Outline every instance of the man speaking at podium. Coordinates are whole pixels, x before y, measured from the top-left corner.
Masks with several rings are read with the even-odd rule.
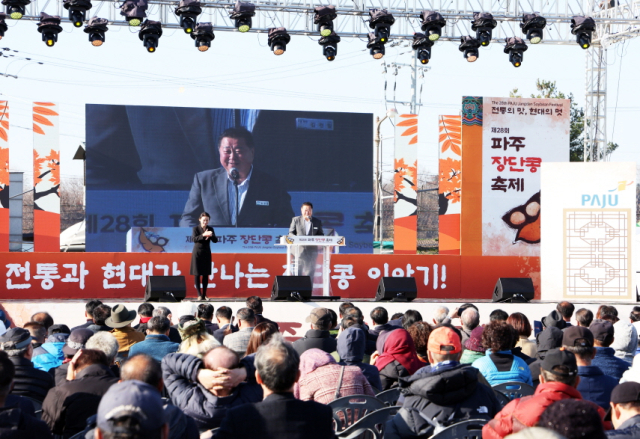
[[[289,230],[289,235],[306,236],[324,236],[321,220],[312,216],[313,210],[313,206],[311,202],[304,202],[301,207],[301,216],[294,217],[291,223]],[[317,246],[302,246],[297,263],[298,263],[298,275],[305,276],[311,276],[312,283],[315,272],[315,268],[317,257]]]

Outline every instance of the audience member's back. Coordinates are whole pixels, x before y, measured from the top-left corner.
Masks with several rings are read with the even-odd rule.
[[[351,327],[343,331],[337,341],[337,351],[341,361],[339,364],[344,365],[351,365],[359,367],[364,375],[375,390],[379,392],[382,386],[380,380],[379,371],[375,366],[363,363],[366,341],[366,336],[361,328]]]

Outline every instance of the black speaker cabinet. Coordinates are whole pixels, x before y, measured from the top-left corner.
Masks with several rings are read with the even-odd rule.
[[[375,299],[377,301],[387,300],[404,302],[414,300],[417,296],[417,287],[415,278],[411,277],[383,277],[380,281]]]
[[[306,301],[310,299],[312,295],[312,281],[310,276],[276,276],[272,288],[271,300],[291,300]]]
[[[494,302],[501,302],[524,303],[528,302],[534,298],[534,290],[533,283],[531,278],[499,278],[494,289],[492,300]]]
[[[186,285],[184,276],[148,276],[147,281],[144,298],[145,302],[155,301],[160,302],[177,302],[183,300],[186,296]]]

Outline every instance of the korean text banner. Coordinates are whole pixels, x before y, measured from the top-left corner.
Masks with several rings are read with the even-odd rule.
[[[210,213],[212,227],[235,227],[235,187],[228,175],[232,167],[247,170],[247,185],[238,185],[238,198],[241,208],[236,219],[239,227],[288,228],[294,215],[300,215],[300,205],[307,200],[314,204],[313,215],[321,220],[325,231],[334,230],[345,237],[348,244],[341,253],[372,253],[372,189],[373,151],[372,144],[373,122],[371,114],[323,112],[98,105],[88,104],[86,109],[87,165],[87,252],[122,252],[126,250],[126,234],[133,227],[194,227],[203,211]],[[225,148],[219,149],[222,134],[228,140],[229,129],[235,129],[235,134],[248,148],[225,143]]]

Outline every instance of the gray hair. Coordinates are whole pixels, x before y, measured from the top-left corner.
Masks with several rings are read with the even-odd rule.
[[[168,318],[168,316],[173,313],[168,309],[169,308],[163,306],[159,306],[154,309],[152,315],[154,317],[163,317]]]
[[[2,350],[6,353],[8,357],[24,357],[30,346],[31,345],[27,345],[27,346],[21,349],[0,349]]]
[[[474,307],[470,307],[465,309],[460,317],[464,329],[468,330],[472,330],[476,328],[479,324],[480,316],[479,318],[479,313]]]
[[[90,338],[85,345],[85,349],[95,349],[103,352],[106,356],[109,364],[113,363],[118,352],[119,346],[117,339],[109,332],[103,331],[99,331]]]
[[[267,388],[276,393],[287,392],[295,383],[299,368],[300,358],[298,354],[291,344],[285,341],[284,337],[281,334],[277,333],[272,335],[269,342],[260,346],[255,356],[254,363],[257,371],[262,381]]]
[[[445,306],[441,306],[443,305],[437,307],[433,313],[432,317],[436,324],[436,325],[444,323],[447,319],[448,317],[449,309]]]
[[[148,321],[147,328],[150,332],[164,334],[170,329],[170,322],[167,318],[158,316],[157,317],[153,317]]]

